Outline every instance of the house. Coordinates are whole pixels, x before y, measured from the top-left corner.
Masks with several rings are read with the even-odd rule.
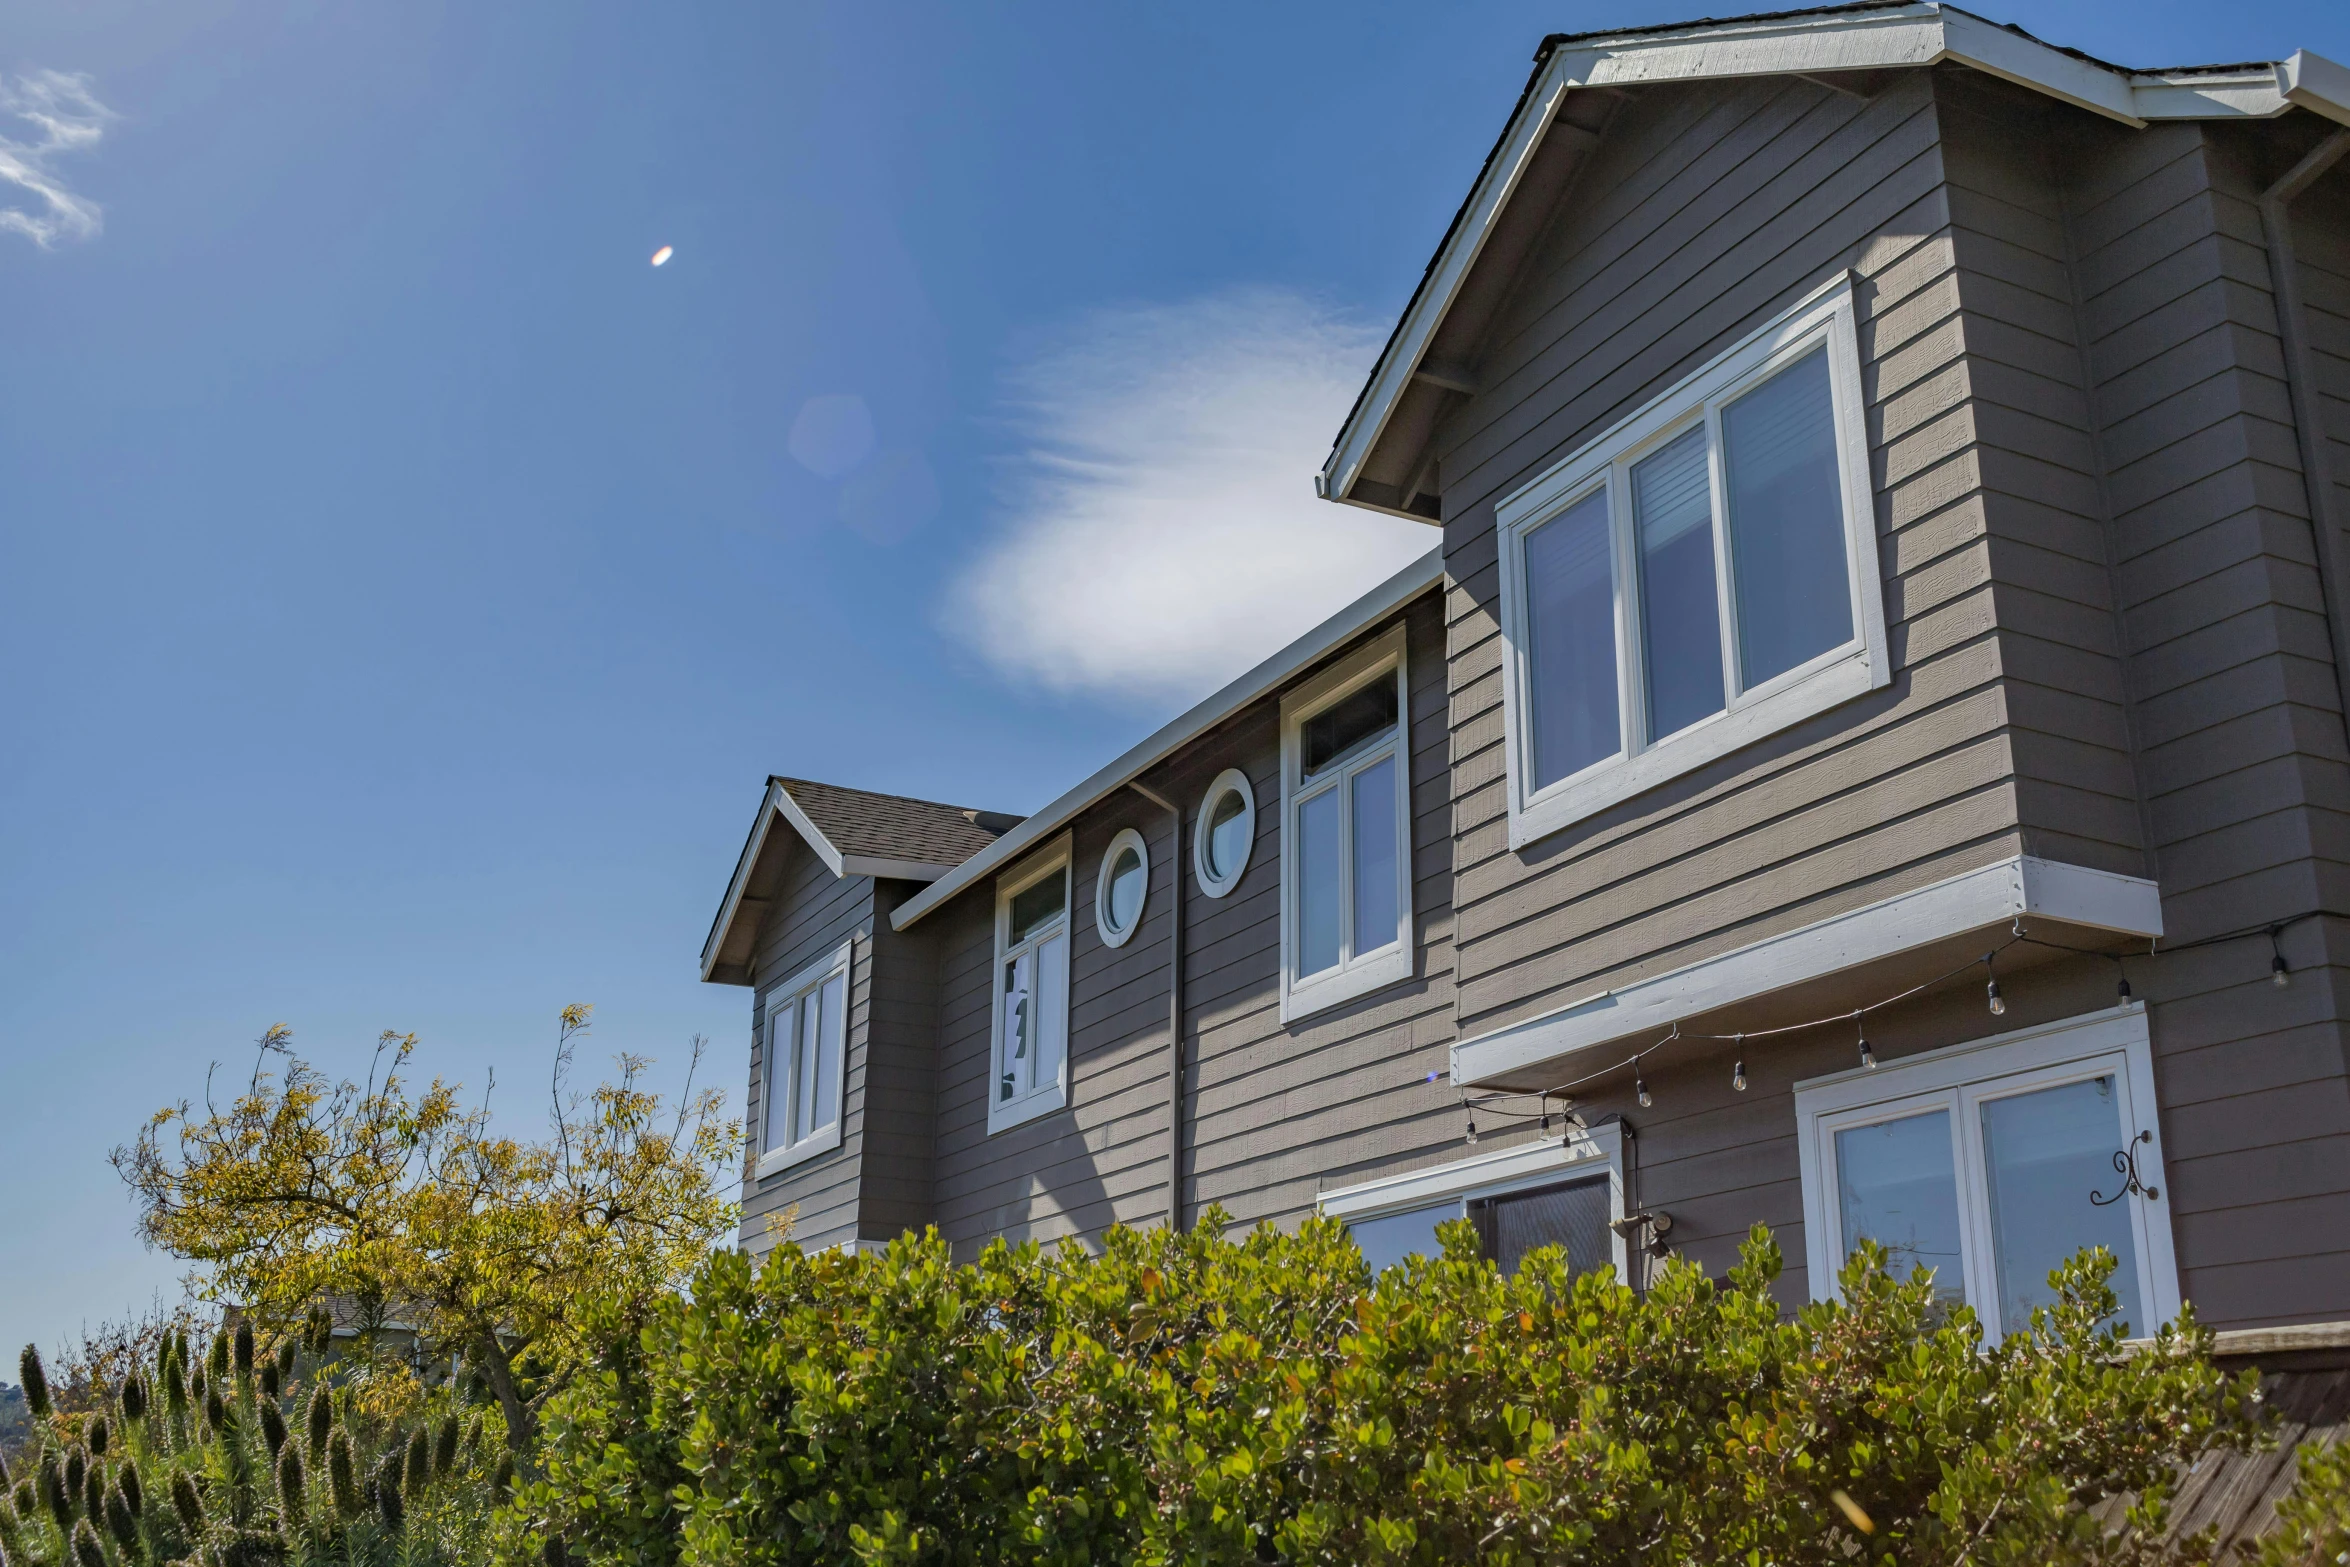
[[[745,1242],[791,1204],[801,1245],[873,1243],[933,1223],[959,1248],[1227,1213],[1236,1225],[1340,1214],[1376,1261],[1401,1256],[1465,1213],[1500,1261],[1547,1241],[1639,1281],[1663,1248],[1719,1270],[1757,1220],[1782,1239],[1789,1303],[1834,1291],[1838,1261],[1864,1235],[1928,1265],[1996,1331],[2021,1324],[2059,1257],[2105,1244],[2132,1324],[2194,1304],[2231,1354],[2338,1367],[2350,1332],[2350,554],[2350,70],[2323,59],[2132,72],[1939,4],[1894,1],[1550,40],[1318,477],[1325,498],[1427,521],[1429,555],[1024,820],[774,780],[703,954],[704,977],[753,989]]]

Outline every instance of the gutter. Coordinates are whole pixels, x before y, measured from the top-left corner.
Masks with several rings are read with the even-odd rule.
[[[1357,635],[1444,582],[1443,551],[1439,546],[1128,750],[899,907],[890,917],[893,928],[903,931],[976,882],[996,873],[1066,826],[1082,810],[1129,783],[1173,751],[1268,694]]]
[[[2350,576],[2321,421],[2323,412],[2301,297],[2289,206],[2350,150],[2350,129],[2337,129],[2260,196],[2259,207],[2271,276],[2273,296],[2334,663],[2337,696],[2347,737],[2350,730]]]

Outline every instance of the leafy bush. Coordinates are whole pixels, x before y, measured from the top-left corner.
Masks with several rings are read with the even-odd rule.
[[[548,1408],[541,1477],[517,1495],[497,1547],[510,1567],[574,1558],[629,1567],[781,1567],[788,1563],[1778,1563],[2192,1562],[2202,1542],[2164,1540],[2164,1488],[2177,1463],[2209,1447],[2259,1441],[2254,1382],[2221,1377],[2191,1316],[2132,1354],[2109,1327],[2111,1258],[2085,1257],[2059,1275],[2060,1300],[2003,1343],[1985,1345],[1973,1314],[1938,1303],[1925,1277],[1889,1278],[1880,1252],[1858,1255],[1843,1275],[1844,1299],[1784,1317],[1770,1290],[1781,1256],[1759,1226],[1726,1280],[1673,1261],[1641,1297],[1602,1273],[1570,1278],[1558,1251],[1533,1254],[1511,1278],[1477,1256],[1468,1225],[1448,1227],[1445,1255],[1372,1275],[1336,1222],[1224,1240],[1214,1212],[1189,1234],[1112,1230],[1099,1254],[993,1244],[974,1265],[956,1266],[935,1232],[868,1256],[779,1247],[760,1268],[726,1253]],[[2124,1497],[2129,1527],[2109,1533],[2091,1509]]]
[[[73,1408],[52,1394],[42,1358],[28,1345],[19,1364],[36,1437],[17,1453],[18,1474],[0,1476],[0,1557],[8,1567],[137,1567],[185,1560],[208,1567],[437,1567],[483,1560],[492,1516],[514,1474],[511,1458],[456,1389],[424,1390],[404,1368],[330,1359],[326,1321],[314,1317],[303,1335],[261,1350],[248,1324],[214,1333],[207,1348],[181,1328],[159,1332],[152,1359],[116,1366],[104,1386],[77,1385]]]

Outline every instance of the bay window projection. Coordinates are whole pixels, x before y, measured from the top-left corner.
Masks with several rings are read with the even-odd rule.
[[[995,1013],[992,1026],[992,1088],[989,1101],[989,1130],[993,1132],[1065,1105],[1069,983],[1069,850],[1066,841],[998,886]]]
[[[804,970],[769,993],[766,1002],[760,1175],[764,1176],[840,1145],[848,997],[853,942]]]
[[[1409,871],[1409,818],[1403,640],[1401,627],[1283,702],[1285,848],[1282,1016],[1286,1020],[1363,994],[1413,973]]]
[[[1507,764],[1512,845],[1526,842],[1889,680],[1849,289],[1840,285],[1808,303],[1508,499],[1499,508]]]
[[[2179,1310],[2143,1010],[2134,1007],[1797,1086],[1797,1113],[1814,1295],[1833,1296],[1836,1271],[1863,1239],[1881,1244],[1899,1277],[1926,1267],[1940,1296],[1971,1305],[1994,1337],[2028,1328],[2032,1309],[2054,1301],[2048,1274],[2085,1247],[2102,1247],[2115,1257],[2116,1316],[2133,1336],[2145,1336]]]

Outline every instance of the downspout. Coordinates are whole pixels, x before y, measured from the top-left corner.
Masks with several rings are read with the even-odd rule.
[[[1138,782],[1129,780],[1128,787],[1169,813],[1172,903],[1169,942],[1169,1034],[1168,1227],[1172,1232],[1183,1229],[1182,1175],[1184,1118],[1182,1027],[1184,890],[1182,815],[1180,807]]]
[[[2337,692],[2346,733],[2350,735],[2350,610],[2345,603],[2350,577],[2321,425],[2322,411],[2301,300],[2288,206],[2350,150],[2350,129],[2337,129],[2262,194],[2259,203],[2290,400],[2293,412],[2336,673]]]

